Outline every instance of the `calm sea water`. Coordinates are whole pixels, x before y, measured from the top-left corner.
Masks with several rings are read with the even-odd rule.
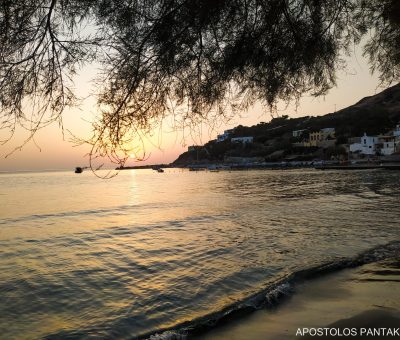
[[[192,172],[169,169],[161,174],[149,170],[123,171],[113,180],[100,180],[88,172],[78,175],[68,172],[9,174],[0,174],[0,338],[8,339],[63,338],[108,338],[127,339],[163,329],[213,313],[258,291],[270,282],[291,272],[345,256],[353,256],[362,251],[400,238],[399,224],[400,172],[370,171],[345,172],[306,170],[219,172]]]

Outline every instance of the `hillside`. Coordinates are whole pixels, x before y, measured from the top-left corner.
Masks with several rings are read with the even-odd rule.
[[[305,129],[309,132],[317,131],[323,128],[332,127],[336,129],[336,148],[331,148],[327,153],[343,153],[342,149],[338,149],[341,144],[345,144],[350,137],[359,137],[365,132],[370,135],[375,135],[387,132],[400,122],[400,83],[375,95],[363,98],[353,105],[339,111],[321,116],[309,116],[297,118],[290,118],[286,116],[275,118],[267,123],[260,123],[250,127],[238,125],[230,137],[254,136],[254,143],[243,146],[232,143],[228,140],[222,142],[210,141],[203,146],[195,148],[196,150],[188,151],[180,155],[174,164],[182,164],[199,161],[222,161],[228,157],[263,157],[268,160],[278,160],[289,155],[301,155],[300,158],[309,159],[320,155],[322,158],[322,151],[315,148],[294,147],[293,143],[299,142],[308,136],[292,137],[292,131]]]
[[[336,128],[337,135],[352,136],[360,136],[365,132],[368,134],[375,134],[384,133],[400,121],[400,83],[375,95],[363,98],[355,104],[339,111],[322,116],[315,117],[310,121],[311,125],[315,125],[316,129],[329,125]]]

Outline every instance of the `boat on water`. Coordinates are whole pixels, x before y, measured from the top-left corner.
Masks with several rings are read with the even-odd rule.
[[[189,171],[204,171],[208,169],[205,167],[199,167],[191,166],[190,168],[189,166]]]
[[[213,172],[218,172],[224,170],[231,170],[231,166],[230,165],[216,164],[212,164],[207,167],[207,169],[208,171]]]

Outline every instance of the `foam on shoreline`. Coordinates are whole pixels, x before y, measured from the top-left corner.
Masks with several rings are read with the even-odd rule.
[[[278,340],[299,339],[336,339],[340,338],[359,339],[392,339],[399,338],[386,333],[382,328],[394,330],[400,328],[400,260],[392,258],[345,270],[301,283],[296,289],[296,293],[277,308],[273,309],[262,309],[235,323],[229,323],[201,335],[201,339],[274,339]],[[370,334],[380,330],[381,335],[377,337]],[[319,327],[321,335],[314,335]],[[333,331],[324,331],[325,328]]]
[[[396,281],[388,281],[387,276],[382,282],[390,286],[389,289],[378,284],[374,277],[381,274],[381,267],[388,265],[395,276],[399,274],[400,242],[397,241],[368,250],[353,258],[344,258],[294,272],[279,280],[257,293],[218,312],[198,319],[185,322],[173,328],[160,330],[151,334],[144,334],[139,338],[162,339],[180,339],[188,337],[197,337],[213,339],[263,339],[267,338],[276,339],[294,339],[293,327],[322,327],[341,319],[345,316],[352,317],[356,311],[346,295],[360,297],[364,304],[359,304],[358,313],[370,309],[367,301],[373,296],[376,305],[400,311],[400,306],[392,307],[388,301],[396,300],[400,301],[400,291],[393,291]],[[381,299],[379,294],[382,289],[390,294]],[[392,299],[391,294],[397,294]],[[364,270],[367,274],[364,279]],[[306,307],[311,310],[305,311]]]

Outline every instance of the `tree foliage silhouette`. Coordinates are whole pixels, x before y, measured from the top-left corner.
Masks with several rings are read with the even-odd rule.
[[[128,147],[140,130],[148,131],[166,115],[173,113],[185,124],[195,124],[212,114],[217,116],[244,109],[256,101],[272,107],[277,101],[297,99],[306,92],[316,96],[324,94],[335,84],[335,73],[343,64],[342,56],[365,36],[369,37],[365,47],[372,69],[379,72],[382,82],[389,83],[400,79],[400,3],[395,0],[119,0],[1,0],[0,5],[0,129],[11,132],[3,142],[8,140],[20,125],[30,131],[29,141],[39,129],[57,120],[62,126],[62,111],[76,103],[77,98],[73,88],[73,77],[83,66],[95,61],[101,64],[102,70],[97,79],[99,90],[97,94],[99,117],[93,124],[93,137],[87,141],[92,147],[90,157],[105,156],[118,163],[125,163]]]

